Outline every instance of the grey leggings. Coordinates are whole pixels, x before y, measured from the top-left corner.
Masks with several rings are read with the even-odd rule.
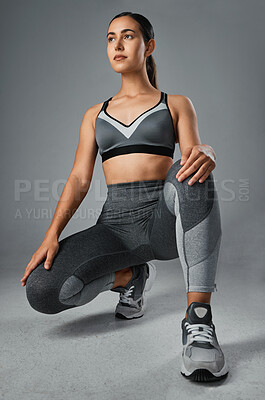
[[[107,197],[95,225],[84,230],[73,234],[59,241],[59,250],[54,258],[50,270],[44,269],[44,261],[33,270],[27,279],[26,286],[26,295],[31,306],[37,311],[48,314],[54,314],[73,307],[84,305],[96,297],[99,293],[112,288],[115,278],[115,271],[135,265],[139,265],[151,260],[168,260],[179,258],[183,271],[186,288],[186,292],[213,292],[217,290],[215,280],[222,232],[218,199],[212,172],[203,183],[195,182],[191,187],[188,182],[195,172],[180,183],[175,176],[181,167],[179,159],[170,167],[165,180],[153,180],[126,182],[107,185]]]

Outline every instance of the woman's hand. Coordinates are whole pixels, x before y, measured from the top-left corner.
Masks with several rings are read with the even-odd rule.
[[[45,237],[45,238],[40,246],[37,250],[33,255],[31,259],[26,268],[23,278],[21,279],[22,285],[22,286],[26,286],[26,281],[31,272],[46,258],[45,264],[44,265],[45,269],[49,270],[51,268],[53,259],[57,253],[59,249],[59,244],[57,236],[52,235]]]
[[[184,151],[181,157],[181,165],[186,164],[177,172],[176,177],[180,182],[196,171],[197,172],[187,184],[191,185],[199,179],[200,183],[204,182],[216,165],[215,160],[216,160],[216,156],[212,147],[206,144],[201,144],[197,145],[191,146]]]

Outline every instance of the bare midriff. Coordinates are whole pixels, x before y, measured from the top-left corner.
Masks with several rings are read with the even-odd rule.
[[[168,156],[143,153],[132,153],[130,154],[119,155],[108,159],[102,163],[102,165],[107,185],[112,184],[144,180],[154,180],[165,179],[168,171],[173,163],[173,159]]]

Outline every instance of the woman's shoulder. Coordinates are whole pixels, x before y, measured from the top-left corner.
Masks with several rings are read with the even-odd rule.
[[[103,101],[99,103],[93,105],[88,108],[87,109],[85,112],[86,113],[92,115],[98,112],[102,107],[105,101]]]
[[[105,101],[105,100],[103,101],[95,104],[86,109],[86,110],[84,113],[83,119],[89,120],[94,126],[98,115],[102,108]]]
[[[169,102],[172,109],[173,109],[175,113],[179,116],[181,112],[183,112],[194,111],[194,107],[192,102],[190,98],[188,96],[179,94],[168,94],[168,104]]]
[[[184,105],[192,101],[190,99],[188,96],[180,94],[168,94],[167,92],[168,99],[173,103],[178,104],[182,104]]]

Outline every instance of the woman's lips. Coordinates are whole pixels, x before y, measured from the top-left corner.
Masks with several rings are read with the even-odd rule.
[[[113,60],[120,61],[118,60],[122,60],[128,57],[123,56],[120,56],[118,57],[117,57]]]

